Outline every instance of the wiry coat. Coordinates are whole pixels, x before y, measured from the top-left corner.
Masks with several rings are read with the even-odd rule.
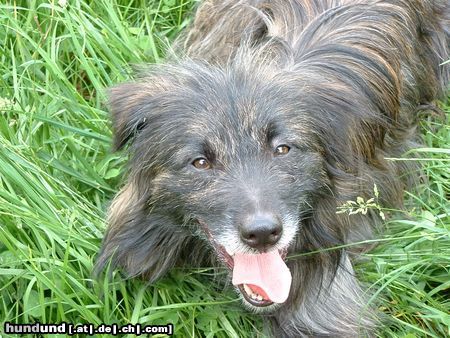
[[[219,246],[232,247],[234,251],[252,251],[240,242],[236,224],[254,206],[277,212],[283,224],[283,236],[275,248],[288,250],[288,264],[293,280],[288,301],[271,312],[274,335],[292,337],[315,336],[346,337],[370,334],[375,321],[353,272],[348,250],[320,250],[370,238],[378,219],[376,214],[358,215],[335,214],[344,201],[372,197],[374,183],[378,187],[383,206],[400,207],[405,180],[401,178],[409,162],[388,161],[385,157],[397,157],[406,151],[414,139],[414,128],[420,110],[433,109],[434,100],[445,95],[449,79],[449,66],[441,64],[449,58],[448,1],[414,0],[366,1],[312,0],[259,0],[233,1],[211,0],[201,4],[191,29],[175,44],[178,58],[169,65],[155,67],[134,83],[124,84],[110,90],[110,101],[117,149],[132,139],[128,182],[111,205],[108,230],[98,262],[99,270],[112,258],[112,266],[120,266],[132,276],[143,275],[154,281],[176,264],[224,264]],[[273,158],[269,150],[278,139],[288,143],[292,150],[289,156]],[[197,172],[188,166],[198,153],[211,162],[211,171]],[[320,252],[296,258],[295,253]]]

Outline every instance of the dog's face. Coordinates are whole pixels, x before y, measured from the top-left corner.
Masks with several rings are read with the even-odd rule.
[[[181,74],[179,69],[163,74],[155,74],[138,83],[122,85],[111,90],[111,103],[117,148],[132,138],[129,183],[113,204],[110,214],[110,229],[104,243],[101,259],[115,255],[115,264],[121,265],[132,274],[146,274],[155,279],[175,263],[186,244],[180,239],[195,238],[199,246],[206,242],[219,260],[232,269],[233,281],[242,294],[246,304],[253,308],[270,307],[274,303],[284,303],[288,297],[291,281],[291,275],[283,260],[292,246],[306,241],[302,228],[311,218],[317,203],[323,196],[332,194],[321,140],[313,127],[311,114],[300,106],[298,84],[293,91],[282,77],[257,78],[248,74],[240,76],[197,65],[185,65]],[[315,236],[318,243],[321,237],[332,237],[334,230],[321,230],[321,234]]]

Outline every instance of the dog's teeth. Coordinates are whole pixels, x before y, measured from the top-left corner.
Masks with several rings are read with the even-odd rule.
[[[252,290],[246,285],[248,284],[243,284],[244,289],[246,293],[250,296],[253,294]]]
[[[244,291],[245,291],[248,296],[252,299],[259,301],[262,301],[264,299],[262,295],[258,294],[251,290],[251,289],[247,284],[243,284]]]

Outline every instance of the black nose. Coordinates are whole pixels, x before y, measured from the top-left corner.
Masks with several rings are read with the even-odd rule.
[[[240,230],[240,234],[242,241],[251,247],[262,251],[266,250],[277,243],[281,237],[282,233],[282,227],[279,221],[272,215],[262,215],[253,217],[249,222],[242,224]]]

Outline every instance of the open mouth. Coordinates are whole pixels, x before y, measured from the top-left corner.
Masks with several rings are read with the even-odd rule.
[[[247,302],[254,306],[259,307],[264,307],[272,305],[273,303],[268,297],[263,290],[258,287],[254,285],[248,284],[239,284],[238,288],[243,296]]]
[[[292,278],[289,270],[284,261],[286,254],[286,250],[255,254],[247,254],[237,253],[232,256],[221,246],[216,247],[219,254],[225,263],[230,269],[233,275],[232,282],[238,289],[249,304],[256,307],[266,307],[276,303],[284,303],[288,297]]]
[[[232,284],[236,286],[243,296],[247,303],[255,307],[266,307],[276,303],[280,304],[285,302],[289,295],[292,278],[290,271],[285,262],[287,249],[280,250],[276,250],[254,254],[237,253],[231,254],[221,245],[216,241],[205,224],[203,222],[199,222],[219,256],[232,272]]]

